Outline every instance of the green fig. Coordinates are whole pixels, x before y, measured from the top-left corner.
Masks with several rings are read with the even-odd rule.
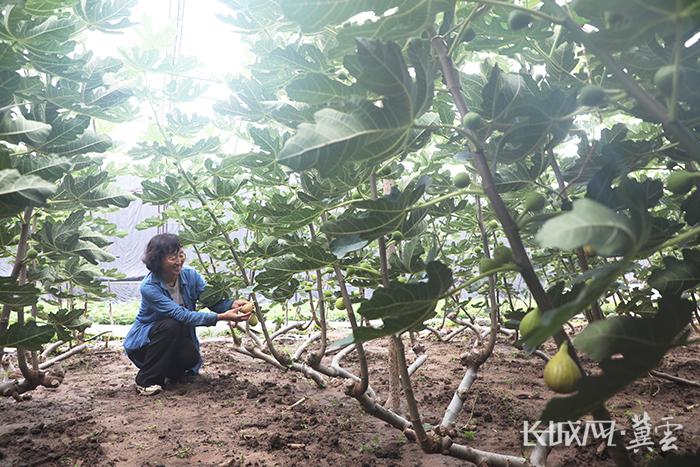
[[[531,332],[537,325],[541,319],[541,313],[539,308],[535,308],[524,316],[520,322],[519,327],[519,331],[521,338],[525,336]]]
[[[493,254],[493,259],[494,263],[500,266],[511,261],[512,261],[512,253],[511,249],[504,245],[499,245],[495,247]]]
[[[587,85],[579,92],[578,97],[580,104],[590,107],[597,107],[604,103],[605,99],[605,93],[604,89],[599,86],[595,85]]]
[[[653,79],[655,85],[666,95],[671,95],[672,91],[673,83],[673,78],[675,70],[675,65],[666,65],[659,68],[656,72]],[[682,68],[679,71],[679,84],[681,83],[683,75]]]
[[[345,303],[343,297],[339,297],[335,302],[335,308],[339,310],[344,310],[345,308]]]
[[[671,172],[666,181],[666,188],[672,193],[680,195],[688,193],[692,188],[696,179],[700,178],[700,172],[691,172],[683,170]]]
[[[458,38],[457,41],[467,43],[473,40],[476,36],[476,34],[473,28],[469,27],[466,27],[462,32]]]
[[[491,259],[487,258],[483,258],[479,263],[479,269],[482,274],[497,268],[499,266]]]
[[[256,326],[259,322],[257,316],[254,314],[252,314],[248,319],[248,324],[251,326]]]
[[[470,184],[470,179],[468,173],[464,172],[459,172],[461,173],[457,173],[453,178],[453,181],[454,185],[458,188],[467,188]]]
[[[28,259],[33,259],[37,257],[38,255],[38,254],[37,250],[33,248],[29,248],[26,253],[25,257]]]
[[[518,10],[512,10],[508,17],[508,24],[511,30],[516,31],[528,27],[533,20],[533,17],[529,14],[525,12]]]
[[[479,129],[484,124],[480,115],[474,112],[469,112],[462,118],[462,123],[465,128],[475,131]]]
[[[524,198],[524,211],[529,212],[535,213],[540,211],[545,208],[546,203],[546,199],[543,195],[538,192],[527,192]]]
[[[549,361],[545,366],[544,371],[544,380],[548,387],[554,391],[560,393],[569,393],[574,391],[578,382],[582,377],[582,373],[577,365],[568,353],[568,345],[565,341],[560,347],[558,351]]]
[[[393,241],[399,243],[397,242],[401,242],[404,238],[404,236],[402,232],[397,230],[398,231],[394,231],[391,236]]]

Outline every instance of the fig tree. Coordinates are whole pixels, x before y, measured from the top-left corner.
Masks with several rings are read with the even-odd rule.
[[[517,31],[527,27],[533,21],[533,17],[529,14],[525,12],[518,10],[512,10],[508,17],[508,24],[511,30]]]
[[[582,377],[582,373],[568,352],[568,345],[565,341],[560,347],[557,353],[549,360],[544,369],[544,380],[548,387],[554,391],[560,393],[569,393],[574,391],[578,382]]]

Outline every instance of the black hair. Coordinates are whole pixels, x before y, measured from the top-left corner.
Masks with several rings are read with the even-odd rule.
[[[149,240],[142,260],[146,266],[148,270],[157,275],[161,274],[162,264],[162,260],[167,256],[176,253],[183,247],[181,242],[176,234],[164,233],[156,235]]]

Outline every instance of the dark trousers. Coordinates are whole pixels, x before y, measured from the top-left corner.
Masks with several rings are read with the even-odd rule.
[[[137,359],[144,362],[136,377],[136,383],[141,386],[147,386],[157,384],[162,386],[165,377],[176,379],[184,375],[185,371],[195,366],[199,360],[199,354],[189,333],[189,327],[171,318],[156,321],[149,332],[150,344],[134,352]]]

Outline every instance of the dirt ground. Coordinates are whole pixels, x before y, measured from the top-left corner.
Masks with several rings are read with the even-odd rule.
[[[51,391],[40,387],[29,401],[0,400],[0,465],[72,466],[91,465],[138,465],[287,466],[303,464],[318,466],[454,466],[471,464],[437,454],[426,454],[391,427],[364,413],[356,402],[344,395],[342,383],[332,380],[327,389],[321,391],[298,374],[282,372],[263,363],[235,354],[227,342],[203,343],[204,369],[194,382],[182,384],[153,397],[137,396],[133,383],[135,369],[118,350],[94,350],[73,358],[65,367],[67,376],[60,387]],[[459,420],[461,442],[477,448],[516,455],[521,454],[523,421],[535,421],[551,394],[541,379],[543,362],[535,357],[528,357],[505,342],[499,344],[474,385]],[[684,428],[674,432],[680,452],[700,452],[700,390],[649,376],[633,384],[607,404],[618,423],[630,429],[630,417],[647,412],[656,426],[669,415]],[[463,373],[457,357],[468,342],[438,343],[431,339],[424,340],[429,358],[413,377],[416,395],[425,423],[437,425]],[[555,448],[550,457],[552,466],[603,466],[614,465],[596,440],[581,448]],[[666,357],[662,370],[685,378],[700,378],[700,349],[681,349]],[[386,351],[379,342],[369,347],[373,388],[383,397],[387,397]],[[640,452],[633,457],[640,464],[654,456],[649,452]],[[662,434],[651,434],[657,453]],[[352,368],[355,362],[351,357],[345,364]],[[625,441],[630,444],[635,437],[628,434]]]

